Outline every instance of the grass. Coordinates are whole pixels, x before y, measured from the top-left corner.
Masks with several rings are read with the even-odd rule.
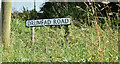
[[[113,30],[108,26],[107,25],[105,30],[102,30],[98,25],[99,36],[98,36],[96,29],[96,26],[91,27],[86,25],[81,25],[81,28],[79,28],[73,25],[74,24],[67,26],[69,27],[69,31],[70,33],[68,37],[68,41],[65,41],[64,34],[65,36],[65,33],[64,26],[61,26],[61,29],[57,28],[51,28],[48,26],[40,27],[36,27],[35,30],[35,44],[33,45],[31,45],[31,28],[29,28],[25,27],[25,21],[24,21],[20,19],[12,19],[11,26],[11,42],[9,47],[7,50],[3,50],[2,55],[3,56],[2,61],[5,62],[117,62],[118,60],[118,45],[117,47],[118,41],[118,34],[117,30]],[[99,47],[99,38],[100,36],[100,50]]]

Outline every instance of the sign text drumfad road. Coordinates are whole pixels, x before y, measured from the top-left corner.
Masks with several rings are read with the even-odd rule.
[[[26,22],[26,26],[34,27],[35,26],[45,26],[58,25],[69,25],[71,23],[71,19],[69,18],[56,18],[52,19],[43,19],[31,20],[27,20]]]

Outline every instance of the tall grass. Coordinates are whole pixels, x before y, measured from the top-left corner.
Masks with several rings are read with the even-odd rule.
[[[65,36],[65,33],[64,26],[61,26],[61,29],[57,28],[52,28],[48,26],[40,27],[36,27],[35,30],[35,44],[33,45],[31,45],[31,28],[26,28],[25,25],[25,21],[24,21],[20,19],[12,19],[11,28],[11,42],[9,48],[5,50],[3,50],[2,55],[3,56],[2,61],[5,62],[57,62],[55,61],[61,62],[65,61],[66,62],[103,62],[117,62],[118,60],[118,45],[117,47],[118,41],[118,34],[117,29],[114,30],[109,27],[110,26],[106,24],[106,28],[103,30],[98,26],[96,31],[96,26],[94,23],[93,26],[89,26],[86,24],[80,24],[81,28],[74,26],[72,22],[72,24],[68,26],[70,34],[68,36],[68,41],[65,41],[64,34]],[[98,35],[97,31],[99,31],[99,36]],[[100,36],[100,43],[98,38],[99,38]],[[99,45],[101,49],[100,51],[99,49]],[[106,22],[109,20],[105,20]]]

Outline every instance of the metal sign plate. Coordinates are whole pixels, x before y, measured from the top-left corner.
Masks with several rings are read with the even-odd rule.
[[[26,26],[29,27],[34,27],[41,26],[45,26],[58,25],[70,25],[71,21],[71,18],[56,18],[52,19],[43,19],[31,20],[27,20],[26,22]]]

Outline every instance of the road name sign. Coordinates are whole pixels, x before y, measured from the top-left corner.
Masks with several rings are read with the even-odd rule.
[[[56,18],[52,19],[43,19],[31,20],[27,20],[26,22],[26,26],[29,27],[33,27],[42,26],[46,26],[59,25],[70,25],[71,23],[71,18]]]

